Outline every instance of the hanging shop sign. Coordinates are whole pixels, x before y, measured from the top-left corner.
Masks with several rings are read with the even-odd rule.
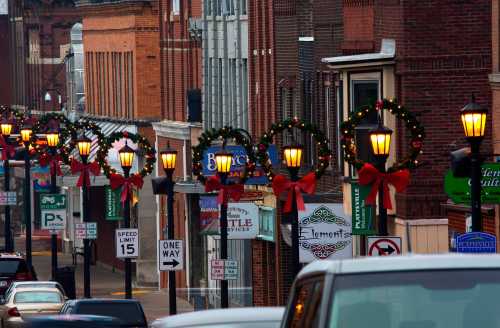
[[[352,227],[351,218],[343,213],[343,204],[319,204],[305,203],[305,211],[299,213],[299,247],[300,263],[307,263],[316,260],[352,258]]]
[[[247,160],[247,154],[243,146],[239,146],[231,145],[224,148],[233,154],[233,161],[230,176],[236,178],[243,174]],[[211,146],[204,152],[202,161],[203,171],[203,175],[208,177],[216,175],[215,153],[221,150],[221,146]],[[245,183],[249,185],[263,185],[268,184],[268,180],[264,172],[258,164],[252,177],[248,178]],[[269,158],[273,166],[278,166],[279,164],[277,149],[275,145],[270,145],[268,149]]]
[[[39,192],[44,191],[49,191],[50,187],[50,168],[49,166],[41,167],[43,166],[32,167],[31,171],[33,183],[33,186],[34,190]]]
[[[122,210],[120,197],[121,191],[119,188],[114,190],[109,186],[105,186],[105,219],[111,221],[122,220]]]
[[[200,229],[201,233],[206,234],[217,234],[217,228],[219,216],[219,213],[217,200],[217,196],[209,195],[211,196],[200,196],[199,200],[200,212]]]
[[[500,204],[500,163],[488,163],[482,165],[482,180],[481,178],[482,187],[481,202],[484,204]],[[444,188],[446,193],[452,201],[458,204],[470,204],[471,199],[470,190],[470,177],[460,178],[454,177],[450,169],[445,176]]]
[[[371,186],[364,186],[360,185],[356,182],[351,182],[351,192],[352,214],[352,235],[371,235],[375,234],[374,223],[374,212],[375,210],[373,206],[366,206],[365,200],[371,190]]]

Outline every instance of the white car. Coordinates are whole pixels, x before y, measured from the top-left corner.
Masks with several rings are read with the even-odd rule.
[[[284,311],[284,307],[249,307],[245,308],[234,308],[226,309],[206,310],[187,313],[161,318],[154,321],[151,326],[153,328],[192,328],[196,327],[209,328],[276,328],[280,326]]]
[[[367,328],[466,328],[477,327],[500,328],[500,315],[498,298],[500,294],[500,255],[474,255],[456,254],[454,255],[424,255],[369,258],[335,261],[316,261],[306,266],[298,275],[293,285],[282,327],[319,328]]]

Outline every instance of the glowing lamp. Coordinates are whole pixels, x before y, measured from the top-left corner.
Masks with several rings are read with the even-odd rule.
[[[217,172],[221,174],[228,174],[230,171],[232,162],[233,154],[222,149],[222,150],[216,153],[215,157]]]
[[[369,134],[372,151],[375,156],[386,157],[389,155],[390,150],[391,136],[393,132],[392,130],[386,127],[379,123],[379,125],[377,128],[370,130]]]
[[[7,137],[9,137],[11,134],[13,128],[13,124],[11,122],[7,121],[2,121],[1,125],[0,123],[0,128],[2,136]]]
[[[126,142],[124,147],[122,147],[119,151],[119,156],[121,165],[123,169],[129,169],[132,167],[134,158],[135,152],[132,148],[128,146],[127,142]]]
[[[22,141],[26,144],[27,144],[30,142],[32,134],[32,127],[28,125],[24,125],[21,129],[20,132]]]
[[[287,168],[299,168],[301,164],[301,160],[303,151],[303,147],[299,145],[293,145],[289,146],[285,146],[283,149],[283,157],[285,161]]]
[[[56,148],[58,146],[59,142],[59,133],[57,130],[53,130],[46,133],[47,142],[48,146],[52,148]]]
[[[77,140],[77,145],[80,157],[83,159],[85,159],[89,156],[90,152],[91,144],[91,139],[85,136],[82,136],[81,138]]]
[[[473,95],[471,100],[461,111],[461,118],[464,130],[465,135],[467,139],[481,139],[484,137],[486,122],[487,114],[487,110],[475,102],[475,98]]]
[[[175,170],[177,154],[177,151],[171,148],[170,149],[170,145],[168,145],[166,150],[162,151],[160,154],[164,170],[169,171],[173,171]]]

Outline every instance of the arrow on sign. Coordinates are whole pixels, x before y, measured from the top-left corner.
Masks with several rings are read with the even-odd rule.
[[[164,260],[163,264],[165,266],[170,266],[175,267],[180,263],[177,260],[173,259],[173,260],[169,262],[165,262]]]
[[[381,250],[384,254],[385,255],[389,255],[393,253],[393,252],[397,250],[395,249],[390,245],[389,245],[385,248],[377,247],[380,252]]]

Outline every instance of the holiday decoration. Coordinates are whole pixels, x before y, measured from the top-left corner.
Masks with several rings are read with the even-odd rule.
[[[72,174],[81,173],[77,182],[77,187],[81,187],[85,184],[88,188],[90,185],[90,174],[97,176],[100,174],[101,169],[98,163],[94,161],[90,163],[85,164],[73,158],[70,165]]]
[[[237,201],[239,201],[244,192],[244,188],[243,184],[239,184],[223,185],[219,177],[215,176],[211,177],[206,181],[205,190],[207,192],[219,191],[217,199],[218,204],[227,204],[230,199]]]
[[[119,174],[115,173],[111,173],[109,177],[111,189],[115,190],[121,187],[122,188],[121,195],[121,201],[123,205],[127,199],[128,195],[132,194],[135,189],[141,189],[143,185],[143,180],[142,176],[138,174],[134,174],[127,178],[126,178]]]
[[[276,175],[272,183],[272,187],[275,195],[279,195],[286,191],[287,193],[287,199],[283,209],[283,213],[288,213],[292,211],[292,204],[294,194],[298,211],[304,211],[305,209],[304,201],[302,196],[302,192],[309,194],[314,194],[316,187],[316,177],[314,172],[311,172],[305,176],[298,181],[294,182],[290,181],[286,176],[282,175]]]

